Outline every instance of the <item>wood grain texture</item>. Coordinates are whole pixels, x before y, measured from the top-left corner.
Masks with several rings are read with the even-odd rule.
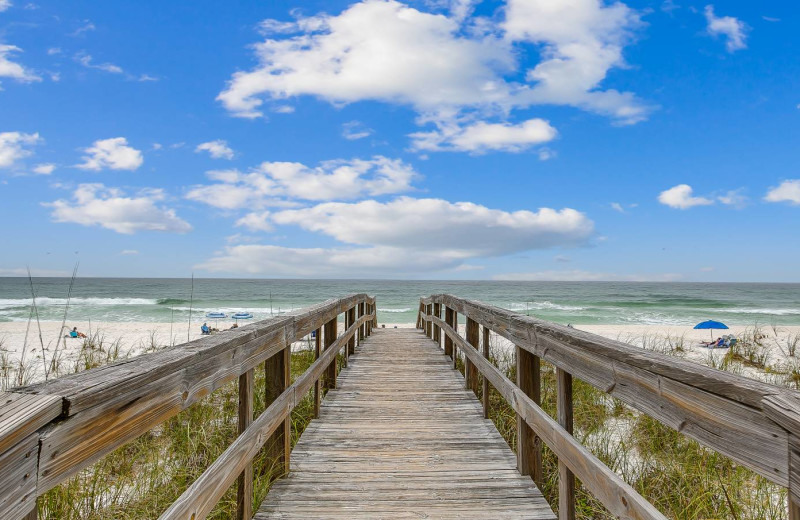
[[[239,377],[238,426],[238,434],[240,435],[252,424],[253,416],[254,382],[254,374],[252,369]],[[253,466],[251,461],[239,475],[237,482],[237,499],[236,520],[250,520],[252,516],[253,480]]]
[[[509,403],[512,407],[556,455],[581,481],[586,488],[613,514],[619,518],[637,520],[665,520],[666,517],[573,437],[519,388],[452,329],[439,319],[444,334],[450,334],[454,342],[493,386]]]
[[[543,483],[542,450],[541,440],[519,414],[517,414],[517,440],[518,468],[523,475],[531,475],[537,486],[541,487]],[[541,369],[540,358],[523,349],[516,347],[516,365],[517,385],[524,394],[530,398],[536,405],[541,406]]]
[[[36,494],[38,435],[33,433],[20,441],[0,455],[0,510],[2,514],[0,518],[11,520],[17,520],[25,517],[35,508]]]
[[[515,467],[515,457],[489,420],[483,419],[480,405],[471,392],[465,391],[461,375],[450,369],[449,361],[434,341],[425,338],[425,332],[415,329],[377,329],[353,358],[349,368],[341,373],[338,388],[331,391],[323,402],[320,417],[310,423],[294,449],[292,469],[288,477],[274,483],[255,518],[306,519],[416,518],[555,519],[553,513],[529,478],[520,476]]]
[[[484,414],[484,418],[488,420],[490,411],[490,385],[487,378],[483,377],[482,380],[482,401]],[[484,358],[489,359],[490,357],[490,330],[483,326],[482,333],[482,351]]]
[[[265,361],[265,403],[268,405],[277,400],[280,396],[290,385],[289,375],[290,367],[290,348],[285,348]],[[267,455],[276,462],[276,469],[281,474],[285,473],[288,469],[291,438],[291,418],[287,416],[282,425],[278,427],[266,443]]]
[[[559,425],[569,434],[573,435],[573,417],[574,413],[573,404],[573,392],[572,375],[558,367],[556,371],[557,391],[557,412]],[[559,460],[558,464],[559,480],[559,505],[558,512],[559,520],[575,520],[575,477],[564,461]]]
[[[0,392],[0,455],[7,450],[60,415],[62,411],[62,400],[59,396],[43,395],[37,395],[15,392]]]
[[[446,295],[435,295],[431,299],[463,313],[515,344],[658,420],[668,426],[729,457],[780,485],[788,486],[788,432],[767,415],[762,402],[765,398],[785,393],[784,389],[677,358],[643,350],[630,345],[477,302]]]
[[[471,358],[467,357],[464,362],[465,378],[466,388],[471,389],[477,396],[479,383],[478,370],[472,362]],[[479,323],[467,317],[466,326],[466,341],[476,350],[480,348],[480,340]]]

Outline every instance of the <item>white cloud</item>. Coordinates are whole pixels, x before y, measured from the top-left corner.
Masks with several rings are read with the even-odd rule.
[[[0,44],[0,78],[10,78],[20,82],[27,83],[41,81],[40,77],[34,74],[20,64],[13,62],[10,58],[12,54],[23,51],[19,47],[12,45]]]
[[[365,0],[355,3],[339,14],[302,17],[293,22],[266,21],[261,27],[271,36],[254,46],[258,64],[253,70],[236,72],[217,98],[236,117],[262,117],[264,98],[275,102],[307,94],[338,105],[364,100],[371,100],[410,105],[422,114],[451,113],[467,109],[505,115],[510,109],[527,107],[533,104],[565,104],[608,115],[621,122],[631,123],[644,119],[651,109],[630,93],[599,88],[611,68],[626,66],[621,51],[632,38],[631,33],[641,25],[638,13],[619,2],[607,7],[601,0],[510,0],[504,20],[470,16],[473,1],[454,2],[450,16],[418,10],[395,0]],[[544,57],[523,82],[506,78],[519,78],[518,53],[523,44]]]
[[[625,213],[625,210],[622,205],[616,202],[612,202],[610,205],[612,209],[616,211],[621,213]]]
[[[358,277],[368,276],[379,277],[394,277],[406,275],[417,275],[421,272],[441,271],[459,267],[464,259],[455,254],[447,252],[419,252],[401,248],[379,247],[357,248],[292,248],[269,245],[246,244],[229,246],[212,258],[195,267],[210,272],[218,272],[285,277]]]
[[[258,213],[250,213],[237,220],[235,225],[238,227],[245,227],[252,231],[271,231],[274,229],[269,220],[270,214],[269,210]]]
[[[785,180],[778,187],[771,187],[763,199],[769,202],[788,202],[794,205],[800,205],[800,179]]]
[[[494,276],[491,278],[495,280],[512,281],[633,281],[637,282],[654,281],[664,282],[667,281],[676,281],[682,279],[682,275],[675,273],[645,274],[624,274],[584,271],[585,270],[573,270],[559,271],[552,270],[548,271],[509,273]]]
[[[735,190],[729,190],[723,195],[718,196],[717,199],[719,201],[723,204],[734,207],[740,209],[746,206],[749,200],[747,196],[742,193],[743,189],[739,189]]]
[[[577,246],[586,243],[593,231],[593,222],[580,212],[569,208],[558,210],[543,207],[536,211],[503,211],[468,202],[453,203],[439,199],[419,199],[402,197],[386,203],[370,200],[353,203],[324,203],[309,208],[282,210],[271,215],[272,223],[283,225],[296,225],[304,229],[325,234],[345,243],[366,246],[378,246],[457,253],[459,257],[494,255],[559,246]]]
[[[82,157],[83,163],[75,166],[79,168],[97,171],[107,168],[117,170],[136,170],[143,164],[143,157],[141,151],[129,146],[125,137],[119,137],[95,141],[92,146],[82,150],[87,154]]]
[[[74,32],[69,35],[75,37],[76,37],[88,32],[96,30],[96,26],[89,20],[85,20],[82,26],[78,27]]]
[[[297,199],[314,201],[355,199],[364,196],[374,196],[399,193],[411,190],[411,182],[419,176],[411,166],[398,159],[391,159],[381,156],[375,156],[369,160],[358,159],[325,161],[313,168],[297,162],[265,162],[249,173],[242,173],[237,170],[213,171],[208,173],[210,178],[221,183],[195,187],[186,194],[187,198],[225,209],[234,209],[246,207],[263,207],[273,205],[284,205],[281,199]]]
[[[413,148],[417,150],[434,151],[441,151],[446,150],[479,153],[495,151],[520,152],[532,146],[548,142],[554,139],[557,135],[556,129],[550,125],[548,121],[536,118],[525,121],[516,125],[505,123],[488,123],[481,121],[464,126],[460,126],[456,123],[438,123],[438,130],[429,132],[419,132],[411,134]]]
[[[148,74],[141,74],[137,79],[137,81],[142,82],[155,82],[159,81],[159,78]]]
[[[126,196],[119,188],[108,188],[101,184],[81,184],[74,192],[71,200],[61,199],[44,205],[52,208],[52,217],[55,222],[75,223],[87,226],[99,226],[124,234],[131,234],[141,231],[158,231],[184,233],[193,229],[188,223],[177,216],[174,210],[156,204],[166,198],[162,190],[143,190],[135,196]]]
[[[0,0],[0,12],[2,12],[8,9],[13,5],[10,0]]]
[[[49,56],[58,55],[62,53],[62,49],[58,47],[52,47],[47,49],[47,53]]]
[[[622,53],[624,46],[632,40],[634,31],[642,26],[639,13],[621,2],[605,5],[604,0],[509,0],[506,9],[505,29],[507,38],[517,41],[525,41],[540,46],[542,61],[527,73],[527,78],[535,85],[519,96],[531,103],[564,104],[611,116],[621,123],[635,123],[646,118],[652,108],[638,100],[633,93],[598,89],[609,69],[627,67]]]
[[[195,152],[207,151],[212,158],[217,159],[226,159],[230,160],[234,158],[234,151],[230,148],[225,140],[215,140],[208,142],[202,143],[196,147]]]
[[[114,74],[120,74],[125,73],[123,69],[115,64],[109,63],[96,64],[92,63],[93,59],[91,55],[83,53],[75,54],[75,60],[85,67],[87,68],[99,70]]]
[[[373,134],[373,130],[364,126],[364,124],[358,121],[350,121],[342,125],[342,135],[345,139],[354,140],[365,138]]]
[[[720,36],[725,37],[725,43],[727,51],[732,53],[738,50],[745,49],[747,45],[746,41],[749,28],[745,23],[732,16],[725,16],[719,17],[715,16],[713,5],[706,5],[704,12],[707,23],[707,33],[715,37]]]
[[[681,184],[673,187],[660,193],[658,197],[659,202],[670,207],[678,209],[687,209],[696,206],[713,204],[714,200],[704,197],[697,197],[693,196],[693,191],[692,187],[686,184]]]
[[[24,158],[31,156],[33,153],[28,147],[38,144],[41,140],[38,133],[29,134],[18,132],[0,132],[0,168],[10,168],[14,166],[16,162]]]
[[[139,255],[139,250],[126,249],[119,252],[120,256],[128,256]]]
[[[56,169],[56,165],[52,163],[43,163],[36,165],[33,169],[33,173],[40,175],[49,175]]]

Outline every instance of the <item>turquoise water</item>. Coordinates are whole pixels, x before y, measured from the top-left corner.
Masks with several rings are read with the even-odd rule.
[[[711,318],[730,324],[750,325],[754,323],[788,325],[800,325],[800,284],[680,283],[596,282],[404,281],[362,280],[274,280],[198,279],[194,280],[194,297],[190,279],[79,278],[75,281],[68,316],[74,320],[111,321],[149,321],[158,322],[183,321],[188,318],[191,305],[195,319],[208,312],[219,311],[230,313],[247,310],[260,319],[354,292],[364,292],[377,296],[379,321],[385,323],[414,323],[420,296],[444,292],[475,299],[559,323],[590,324],[641,324],[690,325]],[[0,278],[0,321],[27,321],[31,312],[31,291],[26,278]],[[62,278],[36,278],[34,283],[40,320],[62,320],[70,280]]]

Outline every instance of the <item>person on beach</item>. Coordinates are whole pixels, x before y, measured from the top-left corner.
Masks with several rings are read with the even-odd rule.
[[[78,331],[76,326],[70,331],[69,336],[72,338],[86,338],[86,334],[83,333]]]
[[[204,335],[209,335],[211,332],[210,328],[208,327],[207,323],[203,323],[203,324],[201,327],[201,334]]]

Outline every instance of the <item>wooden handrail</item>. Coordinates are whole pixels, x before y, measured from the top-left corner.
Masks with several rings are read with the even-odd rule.
[[[553,438],[551,425],[531,423],[523,412],[530,414],[532,405],[539,420],[541,409],[515,385],[506,379],[496,379],[499,372],[441,318],[421,312],[429,305],[439,302],[447,311],[458,312],[510,341],[519,348],[554,365],[558,369],[583,380],[666,425],[696,440],[701,444],[729,457],[775,483],[789,488],[791,520],[800,518],[800,394],[792,391],[680,359],[640,349],[624,343],[523,315],[479,302],[448,295],[435,295],[422,299],[418,320],[423,328],[430,323],[438,324],[451,339],[454,348],[461,348],[472,366],[477,366],[537,434],[549,445]],[[568,458],[565,462],[592,492],[584,474]],[[514,387],[511,393],[507,387],[508,383]]]
[[[278,317],[272,318],[149,354],[39,384],[13,389],[0,395],[0,518],[21,518],[35,507],[35,499],[115,449],[152,429],[227,383],[247,373],[309,334],[361,304],[368,310],[357,323],[364,324],[367,334],[375,322],[375,299],[364,294],[354,294],[343,298],[334,299]],[[304,375],[298,381],[311,387],[315,382]]]

